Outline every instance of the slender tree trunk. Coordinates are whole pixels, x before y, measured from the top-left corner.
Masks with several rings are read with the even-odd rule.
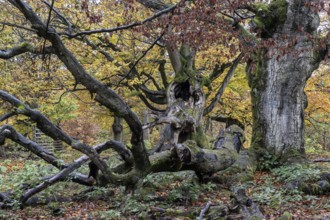
[[[150,139],[150,129],[148,128],[149,129],[144,129],[143,132],[143,137],[144,141],[149,141]],[[147,124],[149,119],[149,111],[146,111],[144,115],[144,124]]]
[[[281,0],[277,0],[271,7],[283,7],[276,10],[269,10],[268,13],[282,13],[282,14],[259,17],[260,20],[264,19],[266,25],[266,19],[272,19],[271,26],[276,23],[275,27],[271,27],[263,26],[268,29],[260,36],[273,39],[275,43],[259,49],[255,56],[248,62],[247,71],[251,91],[253,114],[253,132],[252,145],[255,150],[262,154],[268,153],[284,161],[290,160],[294,158],[302,158],[304,155],[304,110],[307,106],[307,100],[304,90],[307,81],[316,67],[318,63],[313,52],[313,42],[309,37],[315,32],[319,24],[319,17],[311,7],[305,7],[303,4],[313,2],[310,0],[288,0],[280,5]],[[286,12],[285,17],[283,12]]]

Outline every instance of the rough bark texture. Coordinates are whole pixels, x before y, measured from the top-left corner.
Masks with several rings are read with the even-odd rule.
[[[312,0],[296,1],[298,0],[276,0],[271,3],[262,15],[257,15],[259,31],[261,37],[274,39],[274,44],[259,49],[255,56],[248,62],[247,69],[251,91],[253,110],[253,135],[252,146],[259,151],[265,149],[271,154],[286,161],[296,156],[300,157],[304,155],[304,110],[307,105],[307,101],[304,89],[307,80],[311,75],[318,63],[315,59],[313,51],[313,43],[309,36],[315,32],[319,24],[319,16],[311,7],[307,7],[303,4],[313,2]]]
[[[123,141],[123,131],[122,118],[116,116],[115,115],[114,120],[112,127],[113,132],[114,140],[121,142]]]

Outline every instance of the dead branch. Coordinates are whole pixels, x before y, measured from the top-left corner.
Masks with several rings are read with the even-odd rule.
[[[54,52],[52,47],[46,47],[44,51],[44,53],[38,49],[32,46],[31,44],[27,43],[22,43],[21,45],[11,48],[4,50],[0,50],[0,58],[3,59],[9,59],[18,55],[25,54],[23,53],[30,52],[36,54],[50,54]]]
[[[318,158],[313,160],[314,163],[319,162],[330,162],[330,158]]]
[[[4,125],[0,127],[0,145],[3,145],[5,141],[5,138],[8,138],[32,152],[47,162],[51,164],[59,169],[62,169],[66,167],[65,163],[64,163],[53,155],[53,154],[49,152],[40,146],[36,143],[30,140],[29,140],[19,133],[12,127],[9,125]]]
[[[141,21],[135,22],[130,24],[119,26],[114,28],[106,29],[100,29],[87,31],[83,31],[75,34],[65,33],[60,33],[67,36],[70,38],[73,38],[84,35],[89,35],[99,33],[109,33],[122,30],[130,29],[137,26],[140,26],[161,16],[172,11],[176,8],[177,5],[173,5],[164,9],[145,19]]]
[[[209,209],[211,205],[211,204],[210,200],[201,211],[200,216],[199,214],[198,220],[202,220],[204,216],[207,212]]]

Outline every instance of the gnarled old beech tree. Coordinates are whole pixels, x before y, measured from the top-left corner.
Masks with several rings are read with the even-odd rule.
[[[92,147],[71,137],[55,125],[40,112],[32,108],[6,91],[0,90],[0,98],[13,106],[13,110],[1,117],[1,122],[12,116],[22,114],[29,117],[39,129],[54,139],[61,140],[86,155],[69,164],[65,164],[37,144],[21,135],[10,125],[3,125],[0,129],[0,145],[8,138],[23,146],[59,169],[59,173],[34,187],[28,187],[20,200],[24,204],[30,197],[61,180],[69,178],[78,183],[89,185],[93,184],[86,175],[74,173],[76,169],[89,160],[102,172],[102,183],[121,184],[132,187],[150,172],[187,170],[194,170],[201,179],[228,168],[233,165],[238,158],[247,166],[254,166],[257,158],[268,154],[285,162],[304,157],[304,112],[307,102],[304,90],[306,82],[321,61],[328,56],[329,45],[326,40],[329,35],[317,36],[317,30],[320,23],[319,10],[324,7],[319,1],[309,0],[274,0],[268,3],[243,0],[239,1],[180,1],[174,6],[158,0],[137,0],[141,4],[152,11],[153,15],[140,21],[113,28],[82,31],[68,20],[64,13],[56,9],[53,4],[44,1],[44,5],[38,7],[48,7],[49,15],[42,15],[29,5],[29,1],[15,0],[7,0],[8,7],[19,16],[24,16],[27,22],[15,24],[5,24],[14,28],[24,28],[34,36],[45,40],[50,45],[40,50],[28,42],[9,48],[2,48],[0,58],[7,59],[26,53],[41,54],[55,54],[73,76],[77,84],[83,85],[93,96],[96,101],[127,122],[131,132],[130,148],[118,141],[109,141]],[[88,40],[88,36],[145,26],[145,30],[158,36],[146,53],[158,44],[166,49],[175,76],[173,81],[169,84],[161,61],[160,70],[164,87],[155,92],[144,85],[135,85],[134,89],[142,91],[139,96],[155,114],[153,122],[143,125],[137,115],[116,91],[114,85],[104,83],[91,75],[67,47],[65,42],[77,40],[82,41],[105,56],[109,62],[115,62],[110,55]],[[235,125],[229,126],[224,136],[215,143],[215,147],[209,147],[209,142],[203,132],[203,116],[209,114],[218,102],[226,86],[239,62],[247,64],[246,70],[251,90],[253,110],[253,135],[250,151],[239,157],[240,148],[244,138],[243,130]],[[202,49],[201,45],[209,43],[224,44],[234,37],[238,49],[232,49],[233,62],[218,66],[207,78],[195,69],[195,56]],[[143,130],[159,124],[166,125],[159,144],[149,153],[146,149],[143,138]],[[207,106],[203,86],[217,78],[224,70],[230,68],[222,85]],[[101,152],[111,147],[123,157],[123,163],[112,169],[100,158]],[[136,63],[129,61],[131,65],[128,73],[123,73],[123,80],[128,75],[137,73]],[[51,16],[57,17],[66,28],[64,29],[52,24]],[[159,111],[150,102],[161,105],[167,105],[166,110]],[[248,26],[245,21],[251,21]]]

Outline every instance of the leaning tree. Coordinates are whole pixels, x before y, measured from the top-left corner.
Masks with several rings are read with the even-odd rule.
[[[234,125],[227,128],[224,135],[211,150],[204,131],[202,118],[213,110],[239,63],[247,62],[247,74],[251,89],[253,116],[253,134],[250,154],[245,154],[239,159],[254,162],[254,155],[262,156],[268,153],[285,161],[304,154],[303,150],[304,110],[306,106],[306,98],[303,90],[308,78],[328,53],[327,36],[316,36],[319,23],[319,10],[325,8],[319,1],[307,0],[300,1],[290,0],[275,0],[270,3],[247,1],[181,1],[173,5],[157,0],[137,0],[144,7],[152,11],[152,16],[112,28],[82,30],[69,19],[66,14],[54,7],[54,2],[37,5],[33,9],[27,2],[19,0],[11,0],[3,2],[11,13],[17,14],[17,23],[6,23],[5,25],[30,31],[32,35],[45,41],[41,50],[28,42],[1,50],[0,58],[9,59],[28,52],[42,55],[53,54],[62,62],[75,80],[74,90],[80,85],[89,92],[94,100],[112,112],[116,117],[124,120],[131,132],[130,144],[112,140],[94,146],[90,146],[72,137],[56,126],[42,113],[5,91],[0,90],[0,98],[13,106],[12,110],[1,117],[1,121],[20,114],[27,116],[43,132],[54,139],[62,141],[86,155],[69,164],[64,163],[35,143],[19,133],[10,125],[3,125],[0,129],[0,145],[8,138],[25,147],[60,170],[58,174],[49,178],[35,187],[28,187],[20,201],[25,202],[32,196],[59,181],[69,178],[73,181],[88,185],[92,184],[89,178],[82,174],[74,173],[76,169],[89,160],[102,174],[102,184],[121,184],[132,187],[150,172],[186,170],[194,170],[201,179],[232,166],[237,160],[243,138],[243,129]],[[116,62],[112,56],[101,45],[105,44],[115,52],[123,49],[103,39],[101,34],[132,29],[138,34],[149,40],[152,36],[156,36],[154,40],[137,61],[125,60],[125,65]],[[101,54],[120,69],[121,78],[118,84],[95,78],[68,48],[69,42],[78,40]],[[139,78],[142,74],[136,69],[140,62],[156,45],[167,51],[163,54],[164,60],[157,61],[163,86],[154,91],[142,83],[130,84],[125,82],[129,79]],[[235,57],[232,62],[216,65],[213,72],[208,76],[196,67],[196,57],[200,51],[218,44],[228,45],[229,54]],[[124,85],[131,89],[140,91],[137,96],[154,112],[154,121],[143,125],[137,115],[116,91],[118,85]],[[165,125],[158,145],[149,153],[146,148],[143,137],[143,130],[161,124]],[[225,69],[229,69],[223,83],[210,101],[206,100],[204,88],[217,78]],[[113,169],[100,158],[100,152],[110,148],[114,149],[124,161]],[[88,1],[83,1],[81,12],[86,14],[91,22],[97,22],[100,18],[98,14],[93,14],[88,7]],[[165,67],[167,57],[175,74],[172,81],[168,82]],[[95,44],[88,36],[98,35],[99,44]],[[124,10],[127,14],[133,3],[128,2]],[[157,83],[150,75],[144,73],[150,81]],[[166,105],[163,111],[154,105]]]

